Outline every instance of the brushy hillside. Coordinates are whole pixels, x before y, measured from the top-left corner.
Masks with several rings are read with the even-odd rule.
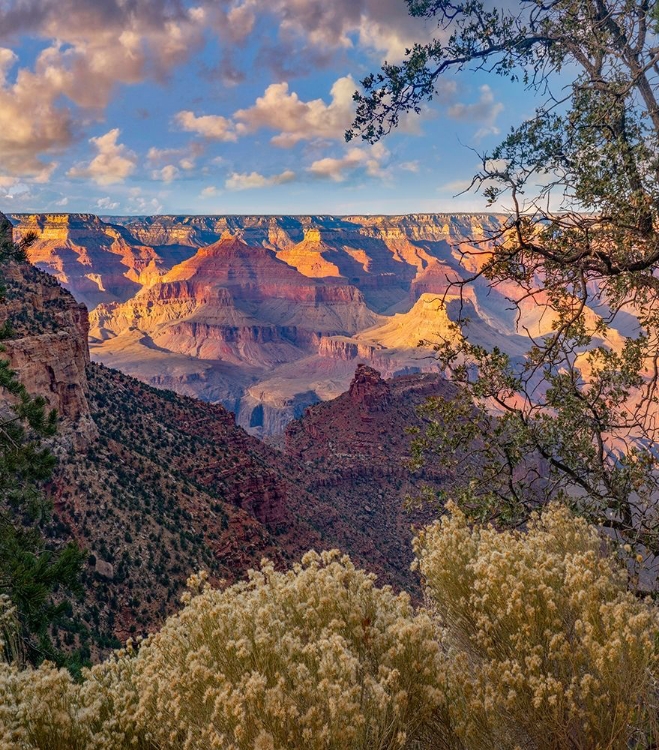
[[[453,750],[609,748],[615,750],[656,747],[657,610],[627,591],[624,568],[606,552],[600,533],[557,504],[533,519],[527,531],[498,533],[489,527],[470,527],[456,508],[417,537],[415,548],[426,586],[428,607],[414,610],[407,595],[382,588],[338,552],[310,553],[285,574],[266,563],[247,580],[222,590],[209,587],[204,574],[193,576],[183,610],[168,620],[161,631],[87,671],[81,684],[49,665],[22,672],[6,664],[0,667],[0,748],[96,749],[145,748],[217,748],[237,750],[420,748]],[[11,633],[11,612],[5,612],[3,631]]]
[[[214,580],[225,579],[233,583],[266,556],[281,570],[311,549],[342,548],[358,565],[376,573],[381,580],[420,596],[419,576],[410,571],[412,526],[430,520],[431,513],[410,514],[402,508],[405,495],[418,493],[421,483],[440,487],[444,478],[430,469],[413,472],[407,467],[411,438],[404,428],[423,425],[414,408],[428,396],[446,392],[446,384],[440,376],[413,375],[384,382],[374,370],[359,368],[349,394],[310,410],[298,423],[283,451],[274,450],[236,426],[234,415],[219,406],[154,388],[89,360],[87,312],[52,277],[25,263],[11,262],[0,265],[4,301],[0,305],[0,325],[7,329],[3,343],[12,366],[30,394],[43,396],[59,416],[59,431],[53,447],[60,461],[51,482],[44,488],[53,505],[53,521],[47,529],[50,545],[58,549],[72,540],[89,553],[83,576],[84,596],[66,630],[59,630],[56,645],[64,650],[81,649],[82,657],[96,659],[111,645],[160,627],[165,617],[174,612],[189,571],[204,567]]]

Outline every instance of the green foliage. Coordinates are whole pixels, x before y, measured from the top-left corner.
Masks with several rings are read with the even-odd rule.
[[[12,261],[20,263],[28,262],[27,251],[29,247],[38,238],[35,232],[27,232],[20,242],[14,242],[9,231],[2,233],[3,227],[0,227],[0,265]]]
[[[79,576],[85,554],[74,544],[70,544],[56,551],[47,542],[44,531],[50,518],[51,508],[43,492],[43,485],[51,476],[56,463],[55,458],[43,441],[55,435],[57,428],[57,413],[48,409],[44,397],[32,397],[11,368],[9,360],[0,359],[0,541],[0,597],[6,597],[13,606],[18,627],[15,646],[4,654],[5,658],[36,663],[46,657],[61,659],[51,642],[50,629],[69,608],[62,591],[80,593]],[[0,262],[22,260],[25,249],[3,240],[0,244]],[[8,334],[11,328],[6,324],[2,330]]]
[[[512,207],[502,231],[470,251],[470,267],[479,269],[459,286],[481,277],[517,306],[519,330],[531,340],[524,360],[462,342],[457,345],[437,343],[438,355],[464,391],[464,402],[452,405],[437,400],[426,413],[434,424],[417,445],[416,460],[438,460],[454,473],[452,491],[474,514],[520,524],[537,504],[560,496],[593,521],[612,527],[624,541],[659,554],[659,524],[655,508],[659,490],[659,455],[656,450],[659,371],[659,126],[659,53],[656,4],[635,0],[560,0],[547,4],[524,0],[510,9],[488,9],[480,2],[455,3],[444,0],[408,0],[411,14],[436,20],[441,33],[433,43],[415,46],[400,66],[385,65],[381,73],[365,79],[351,136],[375,141],[397,126],[401,114],[416,109],[433,95],[441,75],[474,67],[519,80],[542,97],[535,116],[515,128],[497,148],[482,157],[482,168],[472,182],[490,203],[505,201]],[[528,310],[541,308],[547,324],[529,321]],[[551,93],[557,73],[562,73],[560,100]]]

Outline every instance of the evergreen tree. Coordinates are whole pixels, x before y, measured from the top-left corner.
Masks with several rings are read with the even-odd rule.
[[[478,271],[453,289],[454,293],[478,277],[502,290],[520,310],[534,300],[546,307],[553,331],[531,337],[528,354],[521,365],[500,351],[462,343],[437,342],[438,355],[462,388],[462,397],[450,403],[438,400],[428,406],[431,428],[417,443],[417,460],[441,461],[454,477],[450,491],[472,515],[523,524],[532,508],[558,495],[593,522],[613,528],[622,540],[659,555],[659,467],[657,406],[659,389],[659,104],[659,44],[656,3],[643,0],[525,0],[500,7],[476,1],[408,0],[410,14],[438,22],[437,39],[413,46],[402,65],[389,65],[363,81],[356,119],[348,136],[375,142],[396,127],[402,114],[420,110],[423,101],[431,99],[442,76],[470,68],[518,80],[539,97],[535,116],[513,129],[501,145],[482,157],[482,167],[473,180],[491,206],[495,201],[511,207],[501,233],[476,247]],[[612,324],[622,323],[618,344],[612,347]]]
[[[55,410],[48,410],[44,397],[32,397],[10,366],[9,359],[0,359],[0,596],[7,597],[14,610],[18,632],[13,641],[15,648],[3,656],[20,662],[27,661],[37,663],[46,658],[61,660],[52,644],[51,629],[69,607],[64,592],[75,593],[80,591],[79,576],[84,555],[75,544],[68,544],[62,549],[54,549],[44,533],[51,515],[51,507],[43,491],[43,485],[51,476],[57,460],[43,442],[55,434],[57,427],[57,416]],[[4,239],[0,244],[0,275],[7,264],[25,259],[25,247]],[[0,338],[11,338],[11,323],[7,321],[0,331]]]

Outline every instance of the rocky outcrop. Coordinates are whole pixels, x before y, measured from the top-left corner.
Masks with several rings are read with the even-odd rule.
[[[346,361],[350,361],[359,358],[374,362],[378,351],[382,350],[382,346],[363,343],[355,339],[347,337],[335,336],[330,337],[325,336],[320,339],[318,352],[320,356]]]
[[[86,367],[89,362],[88,337],[89,325],[86,307],[78,303],[49,276],[27,265],[10,263],[3,266],[0,270],[6,290],[4,300],[0,306],[0,324],[9,326],[9,336],[3,340],[4,354],[31,395],[43,396],[50,408],[56,409],[61,421],[60,436],[63,441],[81,447],[90,443],[97,434],[89,409]]]
[[[378,410],[385,410],[391,402],[391,390],[378,371],[364,364],[357,365],[354,378],[350,386],[348,394],[356,408],[363,408],[369,411]]]
[[[423,486],[435,490],[441,488],[444,477],[429,467],[421,471],[411,471],[408,462],[411,453],[409,428],[423,428],[424,424],[416,409],[430,396],[452,397],[454,387],[437,374],[417,374],[384,380],[378,371],[361,363],[356,369],[348,391],[337,398],[309,407],[301,418],[287,425],[284,451],[306,466],[304,478],[308,491],[317,499],[312,507],[299,509],[298,513],[323,533],[330,535],[343,548],[376,566],[386,567],[386,560],[395,567],[396,573],[386,579],[418,592],[418,579],[410,573],[412,524],[428,521],[432,514],[428,510],[410,513],[405,508],[405,497],[421,496]]]

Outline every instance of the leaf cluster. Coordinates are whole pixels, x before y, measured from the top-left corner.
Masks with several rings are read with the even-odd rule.
[[[432,426],[417,445],[416,461],[434,460],[452,470],[455,480],[449,490],[455,497],[471,497],[471,512],[518,525],[538,504],[559,496],[600,525],[610,526],[622,540],[659,555],[659,455],[657,451],[657,386],[659,379],[659,157],[659,42],[656,4],[638,0],[524,0],[508,8],[493,8],[480,2],[455,3],[444,0],[408,0],[410,14],[437,22],[437,39],[414,47],[401,65],[388,65],[364,82],[350,136],[376,141],[398,125],[401,117],[433,97],[442,76],[465,70],[483,70],[518,80],[541,99],[535,115],[512,130],[498,147],[482,157],[482,167],[472,181],[489,203],[509,206],[500,232],[462,251],[476,272],[456,284],[460,293],[465,285],[482,278],[517,310],[517,331],[529,340],[525,356],[510,357],[495,349],[439,342],[436,349],[451,376],[464,387],[461,402],[433,402],[426,411]],[[558,96],[552,90],[555,81],[562,85]]]

